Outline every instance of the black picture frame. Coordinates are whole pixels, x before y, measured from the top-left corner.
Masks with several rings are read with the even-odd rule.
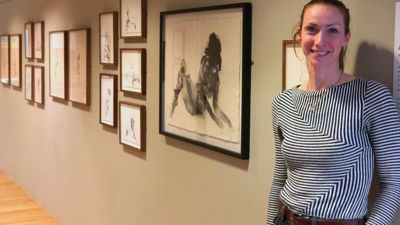
[[[144,96],[146,93],[146,89],[147,83],[146,85],[147,63],[147,53],[146,49],[142,48],[121,48],[120,51],[120,90],[123,92],[135,94]]]
[[[118,12],[114,11],[112,12],[105,12],[99,14],[99,51],[100,49],[99,58],[99,63],[103,65],[109,65],[113,66],[117,65],[118,61]]]
[[[283,40],[282,43],[282,90],[292,88],[297,85],[300,85],[305,82],[308,78],[308,72],[307,68],[306,61],[303,51],[302,51],[300,43],[293,40]]]
[[[124,39],[137,40],[145,40],[147,36],[147,0],[120,0],[120,37]]]
[[[117,113],[118,95],[118,76],[111,74],[100,73],[99,81],[100,85],[99,94],[100,98],[99,99],[99,108],[100,106],[99,115],[99,120],[100,124],[111,127],[116,128],[118,123]]]
[[[251,3],[233,4],[160,12],[160,96],[159,133],[171,137],[197,145],[241,159],[249,159],[250,123],[251,65],[251,41],[252,7]]]
[[[126,147],[137,151],[144,152],[146,151],[146,106],[140,104],[127,102],[125,101],[119,101],[119,140],[120,144]]]
[[[17,88],[21,88],[22,84],[22,35],[20,34],[13,34],[11,35],[10,36],[10,56],[9,60],[10,66],[10,82],[11,86],[13,86]]]
[[[31,22],[27,22],[26,24],[25,22],[24,40],[25,54],[25,58],[28,59],[33,59],[34,57],[34,24]]]
[[[82,28],[80,29],[74,29],[68,31],[68,97],[69,101],[89,106],[91,102],[91,35],[91,28]]]
[[[66,100],[68,99],[68,85],[69,81],[68,70],[68,31],[50,31],[49,34],[49,81],[49,95],[55,99]]]

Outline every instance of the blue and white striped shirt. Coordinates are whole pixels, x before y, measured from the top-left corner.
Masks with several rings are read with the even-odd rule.
[[[368,194],[370,189],[374,167],[378,170],[380,192],[370,213],[366,225],[390,225],[400,204],[400,117],[395,103],[387,88],[376,82],[358,78],[350,82],[334,87],[322,90],[312,91],[305,91],[295,88],[283,92],[274,99],[272,107],[276,155],[274,176],[269,199],[269,206],[267,224],[273,224],[273,219],[278,211],[278,203],[279,199],[295,213],[301,215],[326,219],[353,219],[365,217],[368,210]]]

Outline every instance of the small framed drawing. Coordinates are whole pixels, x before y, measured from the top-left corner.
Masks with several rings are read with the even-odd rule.
[[[251,61],[251,14],[252,10],[251,3],[234,4],[173,11],[161,12],[160,61],[160,127],[159,132],[164,135],[175,138],[235,157],[248,160],[249,152]]]
[[[120,144],[127,146],[139,151],[145,151],[146,147],[146,110],[145,106],[126,102],[120,102],[119,107],[120,118],[119,123],[120,121],[119,128]]]
[[[17,87],[21,87],[21,39],[21,35],[19,34],[13,34],[15,35],[10,35],[10,69],[11,85]]]
[[[34,39],[33,37],[34,43],[33,45],[34,49],[33,54],[35,59],[42,60],[44,59],[44,23],[43,21],[33,22],[34,32]]]
[[[68,46],[69,78],[69,100],[73,102],[89,105],[90,103],[90,29],[88,28],[86,29],[82,29],[72,30],[68,32],[68,38],[69,42]]]
[[[27,23],[25,23],[25,34],[24,32],[25,40],[25,58],[30,59],[34,58],[33,57],[33,53],[34,47],[33,48],[34,42],[34,28],[33,23],[29,22]]]
[[[297,85],[300,85],[305,82],[308,78],[308,72],[305,57],[301,48],[300,44],[295,42],[294,40],[283,40],[282,45],[282,90],[286,89],[291,88]]]
[[[10,65],[9,61],[10,49],[10,45],[9,36],[7,35],[1,35],[0,38],[0,77],[1,83],[6,84],[10,84]]]
[[[117,127],[117,114],[118,88],[118,81],[117,75],[100,74],[100,122],[101,124],[113,127]]]
[[[118,12],[109,12],[107,13],[102,13],[99,15],[100,27],[100,64],[107,65],[116,65],[118,60],[117,58],[118,54],[117,50],[118,48],[118,40],[117,36],[118,36],[117,30],[118,24]]]
[[[68,65],[67,38],[67,31],[54,31],[49,33],[49,55],[50,60],[49,67],[49,95],[53,97],[65,100],[67,99],[68,69]]]
[[[140,94],[145,95],[146,93],[146,49],[121,49],[120,53],[121,63],[121,91],[127,92],[131,92]]]
[[[147,0],[120,0],[120,11],[121,15],[120,28],[121,38],[128,38],[145,39],[147,31],[146,23],[147,17]]]
[[[33,72],[34,76],[34,90],[35,102],[39,104],[44,104],[44,67],[40,66],[34,66]]]
[[[31,65],[25,65],[25,99],[29,101],[33,101],[34,99],[34,90],[33,73],[33,69]]]

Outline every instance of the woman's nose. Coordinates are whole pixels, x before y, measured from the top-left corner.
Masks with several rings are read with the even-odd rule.
[[[319,45],[324,43],[325,42],[327,37],[325,33],[321,31],[320,32],[319,31],[315,37],[315,41],[314,39],[315,44]]]

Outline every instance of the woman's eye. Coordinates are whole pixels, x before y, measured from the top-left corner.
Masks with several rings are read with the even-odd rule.
[[[316,33],[317,29],[314,27],[306,27],[306,31],[309,33]]]
[[[329,31],[329,33],[338,33],[338,30],[335,28],[331,28],[327,31]]]

